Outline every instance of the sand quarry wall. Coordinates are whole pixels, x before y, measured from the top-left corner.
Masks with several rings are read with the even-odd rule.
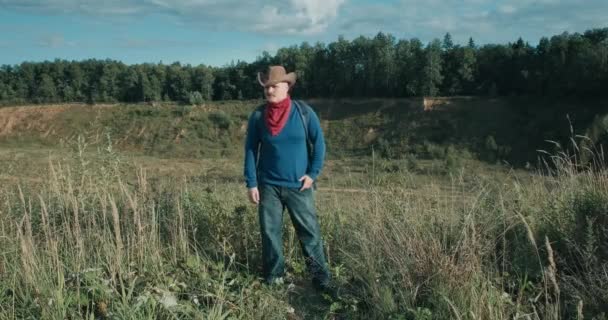
[[[57,105],[34,105],[11,107],[4,107],[0,108],[0,137],[4,138],[12,136],[17,136],[23,133],[37,134],[44,137],[54,134],[61,130],[61,126],[67,121],[63,116],[66,112],[83,113],[89,113],[84,118],[90,117],[92,121],[97,114],[114,105],[94,105],[94,106],[82,104],[59,104]]]

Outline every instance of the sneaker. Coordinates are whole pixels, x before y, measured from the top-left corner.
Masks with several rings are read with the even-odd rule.
[[[266,279],[265,282],[268,286],[282,286],[284,283],[284,278],[282,277],[275,277],[277,278]]]
[[[323,295],[327,295],[332,300],[338,300],[340,297],[339,290],[337,286],[330,281],[328,281],[324,283],[313,283],[315,290],[319,293]]]

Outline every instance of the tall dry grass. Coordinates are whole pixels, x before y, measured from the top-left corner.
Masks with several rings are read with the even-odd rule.
[[[308,316],[374,319],[560,319],[605,317],[608,293],[606,224],[608,220],[608,189],[606,173],[598,165],[582,165],[565,152],[552,160],[545,173],[534,174],[523,182],[515,176],[505,181],[468,176],[466,171],[457,171],[443,188],[428,188],[426,193],[411,192],[407,173],[388,184],[377,183],[358,193],[318,192],[316,196],[330,267],[342,295],[329,303],[327,308]],[[0,319],[42,318],[47,319],[177,319],[294,319],[307,312],[308,305],[297,305],[285,289],[260,286],[259,231],[254,207],[246,204],[242,185],[181,177],[158,179],[130,164],[109,148],[89,159],[86,152],[75,152],[73,164],[51,162],[42,183],[5,185],[0,188]],[[287,227],[285,251],[289,271],[297,279],[305,279],[304,264],[292,228]]]

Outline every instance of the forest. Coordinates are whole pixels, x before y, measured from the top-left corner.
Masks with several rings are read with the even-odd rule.
[[[274,56],[266,51],[253,62],[236,61],[219,68],[202,64],[195,66],[178,62],[167,64],[161,62],[129,65],[119,61],[92,59],[77,61],[58,60],[39,62],[24,62],[18,65],[1,65],[0,70],[0,104],[11,104],[83,102],[96,103],[170,101],[187,104],[198,104],[213,100],[239,100],[263,98],[256,79],[256,73],[273,64],[281,64],[298,74],[298,83],[292,95],[309,98],[373,97],[388,98],[427,96],[517,96],[588,97],[601,96],[608,85],[608,28],[587,30],[583,33],[565,33],[543,38],[534,46],[520,38],[511,43],[477,45],[471,37],[466,45],[455,44],[451,34],[425,44],[419,39],[398,39],[393,35],[381,32],[373,37],[360,36],[351,40],[340,37],[332,43],[304,43],[278,49]]]

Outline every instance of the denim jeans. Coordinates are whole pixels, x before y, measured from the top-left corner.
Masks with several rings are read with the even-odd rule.
[[[261,229],[263,270],[265,279],[268,283],[284,275],[284,263],[282,234],[283,228],[283,217],[284,207],[288,210],[303,252],[308,270],[312,275],[313,284],[322,286],[328,284],[330,275],[326,263],[321,236],[314,203],[313,190],[309,189],[302,191],[298,189],[269,185],[261,185],[259,189],[260,193],[259,220]]]

